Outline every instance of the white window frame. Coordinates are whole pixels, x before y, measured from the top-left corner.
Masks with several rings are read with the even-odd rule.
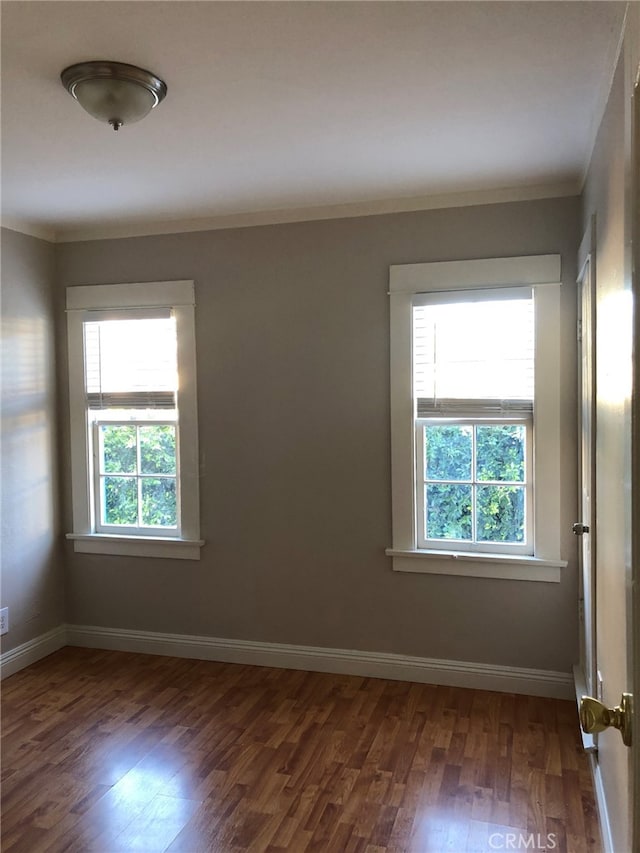
[[[393,544],[385,553],[392,557],[394,571],[459,575],[532,581],[560,582],[560,569],[568,564],[561,559],[560,502],[560,376],[561,308],[560,304],[561,260],[559,254],[401,265],[390,267],[390,332],[392,519]],[[534,288],[535,320],[535,386],[533,468],[534,498],[534,531],[533,556],[492,552],[419,548],[417,533],[416,426],[413,395],[412,318],[414,296],[427,293],[518,287]]]
[[[199,507],[199,461],[197,427],[196,363],[195,342],[195,296],[194,281],[177,281],[67,287],[67,308],[73,532],[67,535],[77,552],[134,556],[147,556],[198,560],[203,542],[200,538]],[[102,532],[96,520],[96,503],[94,490],[92,422],[89,416],[85,383],[83,325],[88,311],[122,311],[149,308],[170,308],[176,321],[179,386],[177,394],[178,424],[177,469],[179,473],[180,513],[178,535],[142,535],[134,530],[121,534]]]

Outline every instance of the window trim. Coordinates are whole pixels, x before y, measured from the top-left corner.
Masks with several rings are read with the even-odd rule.
[[[392,522],[393,545],[385,551],[393,560],[393,570],[420,572],[559,582],[561,568],[568,564],[561,559],[560,508],[560,327],[561,259],[559,254],[398,265],[390,266],[390,357]],[[419,549],[417,545],[416,510],[415,428],[412,379],[412,310],[414,295],[433,292],[519,287],[533,287],[535,292],[536,361],[535,382],[536,411],[534,417],[534,556],[521,557],[516,555]],[[545,453],[536,453],[536,445],[545,447]]]
[[[200,560],[200,549],[204,542],[200,538],[199,509],[199,459],[197,435],[197,403],[195,337],[195,292],[193,280],[122,284],[72,286],[67,288],[67,323],[68,343],[72,505],[73,509],[73,532],[66,535],[73,542],[75,551],[136,556],[172,557]],[[90,428],[85,401],[83,322],[87,311],[144,308],[171,308],[176,319],[178,345],[177,352],[180,385],[178,393],[179,421],[179,461],[181,501],[181,531],[179,536],[132,535],[129,531],[124,535],[98,532],[93,514],[93,486]]]

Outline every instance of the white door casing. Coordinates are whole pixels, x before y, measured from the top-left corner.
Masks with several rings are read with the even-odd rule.
[[[579,414],[579,466],[580,476],[578,516],[577,523],[583,527],[583,532],[575,531],[579,537],[580,579],[579,587],[580,639],[580,664],[587,694],[600,698],[597,675],[596,607],[597,597],[596,542],[596,446],[595,442],[596,424],[596,360],[595,345],[596,337],[595,274],[595,216],[593,216],[578,253],[578,318],[579,372],[578,384]]]

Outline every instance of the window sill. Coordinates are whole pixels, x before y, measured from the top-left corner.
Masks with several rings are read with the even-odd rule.
[[[422,550],[404,550],[389,548],[384,552],[393,558],[393,570],[400,572],[440,574],[501,579],[558,583],[561,579],[561,569],[567,566],[567,562],[561,560],[555,561],[527,556],[481,553]]]
[[[188,540],[165,537],[137,537],[101,534],[84,534],[68,533],[65,538],[73,541],[75,552],[98,554],[128,556],[154,557],[176,559],[200,560],[200,548],[204,545],[204,540]]]

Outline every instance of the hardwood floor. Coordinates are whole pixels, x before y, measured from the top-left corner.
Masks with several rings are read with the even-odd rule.
[[[268,853],[314,851],[321,853],[483,853],[494,850],[600,851],[590,773],[579,740],[576,710],[572,702],[417,684],[73,648],[66,648],[5,680],[2,692],[2,853],[124,853],[130,851],[180,853]]]

